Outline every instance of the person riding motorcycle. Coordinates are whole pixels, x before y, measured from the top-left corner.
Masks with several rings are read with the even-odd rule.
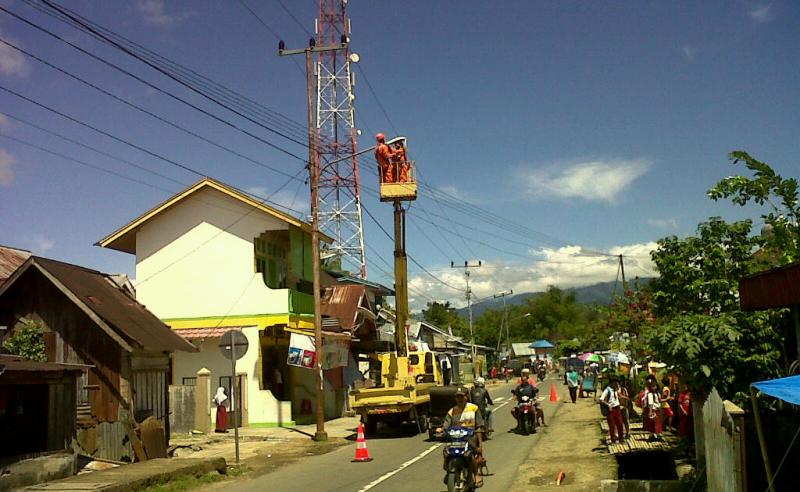
[[[470,469],[474,476],[474,482],[476,487],[481,487],[483,484],[483,479],[480,473],[480,466],[479,462],[482,461],[483,447],[482,448],[484,423],[483,417],[477,405],[467,401],[469,392],[465,386],[459,386],[455,393],[456,405],[448,411],[442,427],[436,429],[437,434],[441,434],[444,430],[454,426],[473,429],[474,433],[469,441],[475,451],[473,460],[470,464]],[[447,477],[444,478],[446,483]]]
[[[529,371],[525,369],[522,374],[522,377],[519,383],[512,392],[516,397],[518,404],[522,402],[522,397],[527,396],[533,403],[538,393],[538,388],[530,383],[528,376]],[[514,406],[511,411],[517,422],[517,430],[522,429],[522,425],[520,421],[521,415],[518,410],[518,406]]]
[[[485,381],[483,377],[477,377],[474,382],[473,388],[470,390],[469,399],[470,402],[478,406],[482,415],[488,432],[492,432],[491,423],[488,416],[487,405],[493,405],[493,402],[488,391],[485,388]]]

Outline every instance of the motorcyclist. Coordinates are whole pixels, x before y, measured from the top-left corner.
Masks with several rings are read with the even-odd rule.
[[[530,399],[531,403],[535,403],[535,399],[538,394],[538,389],[536,386],[532,385],[529,376],[529,370],[525,368],[522,372],[522,376],[519,383],[512,392],[517,399],[519,405],[522,401],[522,397],[526,396]],[[522,426],[520,421],[521,415],[518,409],[518,405],[512,407],[512,414],[515,418],[517,422],[517,430],[522,429]]]
[[[493,432],[490,419],[487,410],[487,405],[493,405],[493,402],[489,393],[485,388],[485,381],[483,377],[479,377],[475,379],[473,387],[470,391],[469,398],[470,402],[478,406],[485,422],[488,432]]]
[[[470,469],[474,476],[474,482],[476,487],[481,487],[483,483],[483,479],[479,472],[480,468],[479,463],[483,454],[483,439],[484,421],[478,406],[467,401],[469,392],[465,386],[459,386],[455,393],[456,405],[448,411],[442,427],[436,429],[437,434],[441,434],[444,430],[454,426],[473,429],[474,433],[469,441],[471,446],[474,448],[473,459],[470,465]]]

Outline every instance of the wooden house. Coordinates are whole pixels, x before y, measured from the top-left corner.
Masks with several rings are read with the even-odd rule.
[[[77,447],[81,454],[109,459],[134,461],[129,435],[133,426],[150,415],[162,421],[168,438],[170,356],[173,351],[196,351],[194,346],[176,334],[135,299],[132,285],[123,277],[113,276],[78,266],[32,255],[0,287],[0,326],[8,327],[0,333],[0,337],[10,336],[23,320],[37,321],[43,328],[48,362],[85,365],[76,383],[75,404],[77,415]]]

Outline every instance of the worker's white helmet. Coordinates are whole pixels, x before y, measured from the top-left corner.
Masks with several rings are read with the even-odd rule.
[[[485,379],[482,377],[477,377],[475,380],[475,385],[479,387],[483,387],[485,384]]]

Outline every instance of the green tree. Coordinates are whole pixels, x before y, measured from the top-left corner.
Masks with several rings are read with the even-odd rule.
[[[448,302],[442,303],[434,301],[435,302],[428,302],[426,309],[423,309],[422,314],[424,320],[442,329],[452,328],[454,334],[462,335],[465,330],[468,332],[467,324],[458,314],[455,308]]]
[[[11,335],[3,344],[3,348],[6,353],[19,356],[25,359],[40,361],[42,362],[47,361],[46,350],[43,338],[44,331],[40,323],[29,319],[22,319],[20,323],[13,331]]]
[[[724,178],[708,191],[708,195],[712,200],[729,199],[735,204],[743,206],[753,202],[759,205],[768,205],[769,211],[761,216],[770,231],[765,236],[764,253],[756,258],[761,264],[765,263],[769,266],[783,265],[800,259],[800,205],[798,201],[798,181],[793,178],[784,178],[777,174],[769,165],[752,157],[747,152],[735,151],[728,155],[734,165],[741,163],[754,174],[752,178],[739,175]]]
[[[714,314],[738,309],[738,280],[752,271],[753,249],[763,243],[759,237],[750,237],[752,221],[746,220],[732,223],[728,223],[718,217],[713,217],[697,226],[698,236],[682,239],[672,236],[659,240],[657,249],[650,254],[660,275],[650,283],[656,316],[668,318],[680,314],[698,313],[703,314]]]

